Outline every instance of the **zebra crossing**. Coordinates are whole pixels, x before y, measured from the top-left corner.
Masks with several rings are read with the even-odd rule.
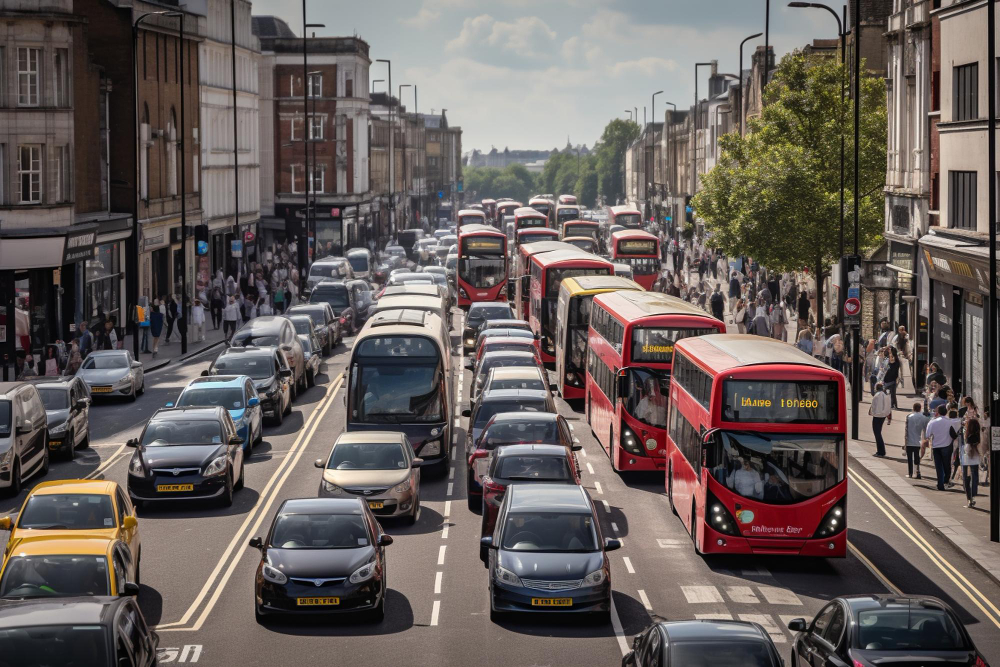
[[[701,620],[741,620],[760,624],[776,644],[787,644],[793,633],[787,630],[787,623],[794,618],[810,618],[812,614],[803,601],[794,591],[777,586],[754,582],[746,582],[741,584],[727,585],[679,585],[680,597],[692,608],[690,617]],[[741,571],[745,576],[764,577],[772,576],[763,568]],[[777,607],[779,612],[787,611],[796,613],[768,613],[759,609],[760,605],[768,607],[768,611]],[[737,577],[735,572],[717,571],[717,573]]]

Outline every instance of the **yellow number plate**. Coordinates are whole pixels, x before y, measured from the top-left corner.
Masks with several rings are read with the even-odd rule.
[[[49,448],[52,449],[56,449],[62,446],[62,441],[50,441],[49,444]]]
[[[193,484],[171,484],[167,485],[157,485],[157,492],[178,492],[191,491],[195,488]]]
[[[572,606],[572,598],[532,598],[532,606],[553,607],[568,607]]]
[[[309,598],[297,598],[297,606],[335,606],[340,604],[339,597],[311,597]]]
[[[369,507],[372,509],[383,509],[384,507],[384,502],[382,501],[368,501]]]
[[[113,389],[110,387],[92,387],[91,390],[92,393],[110,393]]]

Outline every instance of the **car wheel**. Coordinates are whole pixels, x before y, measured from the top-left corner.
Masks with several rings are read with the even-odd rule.
[[[140,395],[144,394],[145,389],[144,382],[144,376],[143,379],[141,383],[138,391],[138,395]]]
[[[315,380],[315,372],[311,370],[307,372],[307,384],[306,382],[307,388],[314,387],[316,383]]]
[[[84,438],[79,445],[79,448],[86,449],[90,447],[90,437],[89,426]]]
[[[671,511],[677,517],[678,513],[674,504],[672,496],[672,466],[668,469],[667,484],[667,491],[668,501]]]
[[[384,588],[381,600],[371,614],[372,620],[377,623],[383,622],[385,617],[385,600],[387,593],[387,589]]]
[[[294,378],[291,384],[290,391],[290,398],[292,401],[297,400],[298,394],[298,380]]]
[[[471,487],[473,483],[473,474],[471,468],[467,474],[467,502],[469,510],[474,512],[481,507],[482,499],[473,495]]]
[[[46,475],[49,471],[50,463],[50,456],[48,447],[46,441],[46,446],[43,452],[42,460],[39,465],[39,471],[42,476]]]
[[[419,496],[415,497],[411,514],[404,518],[405,525],[414,526],[418,518],[419,508]]]
[[[70,433],[67,438],[68,446],[65,451],[67,460],[72,461],[74,460],[76,456],[75,433]]]
[[[295,398],[289,390],[288,400],[284,408],[284,415],[286,416],[291,414],[292,410],[292,399]]]
[[[231,507],[233,503],[233,499],[234,485],[232,475],[230,474],[226,476],[225,488],[224,492],[220,498],[220,502],[223,507]]]
[[[333,343],[328,339],[323,349],[323,356],[330,356],[332,352]]]
[[[15,458],[12,469],[11,478],[11,484],[8,490],[8,496],[18,496],[21,490],[22,484],[20,462],[19,458]]]
[[[134,384],[133,384],[131,393],[127,396],[127,398],[130,402],[134,402],[136,400],[137,396],[137,390]]]
[[[241,467],[239,473],[239,477],[238,481],[234,485],[234,489],[237,490],[243,489],[245,484],[245,478],[244,461],[241,460]]]
[[[258,428],[256,438],[253,442],[251,446],[256,446],[262,444],[262,428],[263,424]]]
[[[271,420],[273,425],[277,426],[281,426],[284,416],[285,409],[283,404],[281,404],[278,409],[275,409],[275,416]]]

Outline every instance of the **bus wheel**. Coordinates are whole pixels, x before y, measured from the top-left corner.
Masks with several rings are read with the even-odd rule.
[[[678,514],[676,507],[675,507],[672,495],[672,465],[668,466],[667,485],[667,489],[668,501],[671,511],[676,517]]]

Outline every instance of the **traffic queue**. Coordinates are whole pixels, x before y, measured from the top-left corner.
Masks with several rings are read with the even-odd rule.
[[[604,533],[595,501],[581,483],[580,442],[557,406],[557,395],[581,413],[616,472],[662,472],[665,496],[699,553],[842,557],[846,554],[846,410],[842,375],[780,341],[727,334],[725,324],[687,302],[649,290],[660,271],[659,237],[644,229],[638,210],[619,205],[600,215],[580,209],[573,197],[542,194],[528,201],[488,200],[457,213],[457,224],[425,237],[420,230],[407,230],[377,258],[367,250],[315,262],[308,275],[308,303],[246,321],[205,371],[149,419],[138,436],[129,440],[128,482],[73,480],[41,482],[32,489],[15,517],[0,517],[0,528],[10,531],[0,575],[0,597],[17,601],[0,609],[0,639],[15,632],[62,652],[65,664],[99,633],[109,665],[154,665],[156,640],[131,598],[140,593],[141,513],[157,504],[230,506],[245,483],[245,464],[268,427],[280,426],[298,398],[315,384],[327,358],[347,343],[346,426],[317,461],[315,495],[285,500],[249,547],[259,552],[251,588],[256,622],[287,615],[341,615],[381,622],[387,614],[388,527],[419,521],[422,475],[464,477],[469,511],[481,516],[479,555],[485,568],[491,619],[539,612],[585,616],[602,625],[614,620],[609,553],[622,547],[621,539]],[[942,600],[898,596],[849,596],[830,601],[812,621],[795,617],[791,664],[872,664],[914,661],[985,665],[957,614]],[[144,390],[143,369],[126,355],[97,359],[88,372],[66,382],[0,386],[0,406],[22,391],[33,412],[7,419],[8,429],[20,434],[39,431],[43,446],[0,453],[0,474],[15,491],[28,476],[46,471],[49,449],[70,455],[89,440],[86,412],[98,392],[134,398]],[[725,664],[784,666],[770,634],[756,622],[714,620],[658,621],[635,637],[622,665],[702,664],[706,654]],[[94,621],[110,608],[136,617],[142,639],[128,638],[125,660],[114,657],[121,627]],[[52,601],[68,599],[57,625],[42,629],[16,620],[34,609],[52,613]],[[467,418],[463,457],[452,463],[459,415]],[[451,326],[458,308],[461,366],[455,361]],[[789,527],[784,533],[761,532],[763,515]],[[62,432],[40,415],[65,412]]]

